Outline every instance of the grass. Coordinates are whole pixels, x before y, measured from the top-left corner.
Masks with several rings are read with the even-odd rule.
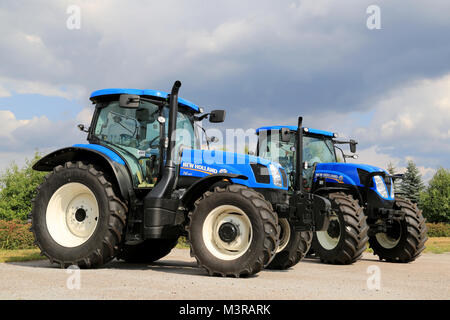
[[[0,263],[9,262],[15,262],[26,261],[39,260],[46,259],[46,257],[40,255],[40,250],[38,249],[29,249],[9,250],[5,250],[1,249],[0,252]]]
[[[423,252],[426,253],[432,253],[439,254],[443,253],[450,252],[450,237],[430,237],[425,244],[426,248]],[[374,251],[370,248],[368,246],[366,252],[374,253],[372,252]]]
[[[427,242],[426,243],[426,249],[423,251],[426,253],[433,253],[438,254],[448,252],[450,252],[450,237],[432,237],[434,238],[429,238]]]

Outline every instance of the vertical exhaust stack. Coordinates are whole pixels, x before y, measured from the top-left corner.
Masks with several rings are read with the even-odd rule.
[[[299,117],[298,120],[297,137],[296,142],[297,140],[296,151],[296,171],[297,175],[296,184],[296,190],[301,191],[303,191],[303,154],[302,156],[303,148],[303,138],[302,117]]]
[[[144,200],[143,217],[144,224],[143,227],[143,238],[146,239],[166,237],[167,238],[176,237],[180,234],[178,228],[175,223],[179,201],[179,199],[172,199],[171,195],[177,181],[177,167],[175,163],[176,129],[177,125],[178,103],[178,92],[181,85],[181,81],[175,81],[169,99],[169,105],[168,142],[165,157],[162,153],[159,158],[162,163],[165,158],[165,163],[161,178],[154,187],[147,195]]]
[[[177,80],[174,84],[172,88],[169,100],[169,116],[168,133],[168,137],[169,141],[168,146],[166,157],[166,167],[174,167],[174,160],[173,158],[175,149],[176,141],[176,129],[178,109],[178,93],[181,86],[181,82]]]
[[[176,141],[176,131],[178,108],[178,93],[181,86],[181,82],[177,80],[173,85],[169,99],[169,107],[168,140],[165,158],[165,164],[161,178],[161,179],[147,196],[147,198],[170,198],[169,196],[173,190],[177,177],[176,167],[174,163],[174,157]],[[160,160],[163,161],[162,155]]]

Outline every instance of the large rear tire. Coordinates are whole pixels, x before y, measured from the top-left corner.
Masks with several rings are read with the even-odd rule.
[[[311,246],[312,238],[312,232],[308,231],[304,231],[300,232],[295,230],[289,223],[287,219],[283,218],[279,220],[280,229],[281,229],[279,240],[279,246],[273,259],[266,268],[274,270],[284,270],[294,266],[302,259],[303,259]]]
[[[332,193],[327,197],[331,200],[333,214],[330,220],[330,224],[328,230],[315,232],[313,238],[312,245],[315,255],[319,257],[322,262],[332,264],[349,264],[353,263],[359,259],[366,248],[369,228],[367,224],[363,209],[355,199],[349,194],[341,193]]]
[[[428,240],[426,223],[421,211],[417,206],[407,199],[397,198],[395,202],[395,207],[404,213],[404,219],[400,221],[394,221],[394,223],[387,233],[378,233],[374,236],[369,237],[369,245],[373,250],[375,255],[378,255],[379,259],[391,262],[406,263],[414,261],[421,253],[425,248],[425,242]]]
[[[278,219],[270,204],[257,192],[242,185],[229,185],[224,188],[216,187],[213,192],[205,192],[203,196],[195,202],[195,208],[189,215],[190,220],[188,228],[191,253],[196,259],[199,265],[205,269],[211,276],[222,276],[243,277],[255,274],[264,268],[272,259],[278,244]]]
[[[31,215],[32,223],[31,230],[34,234],[36,243],[41,251],[41,255],[45,255],[52,263],[58,263],[62,268],[74,265],[87,268],[99,266],[113,259],[118,252],[126,222],[126,206],[115,194],[111,183],[106,180],[102,172],[89,165],[79,162],[68,162],[63,166],[58,166],[49,174],[38,188],[36,197],[33,201],[33,207]]]
[[[135,245],[129,245],[125,244],[122,248],[117,258],[126,261],[124,262],[133,263],[151,263],[160,259],[164,257],[170,253],[173,248],[177,245],[178,238],[173,239],[149,239]]]

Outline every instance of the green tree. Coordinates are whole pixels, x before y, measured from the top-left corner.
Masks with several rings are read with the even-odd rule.
[[[423,213],[429,222],[443,222],[450,223],[450,170],[439,168],[430,181],[427,189],[421,194],[420,201],[420,206],[423,211]]]
[[[387,170],[391,175],[395,175],[397,170],[396,169],[393,163],[389,161],[388,165],[387,166]],[[394,194],[398,194],[400,190],[400,183],[399,179],[395,179],[394,182]]]
[[[32,170],[32,165],[41,158],[37,151],[31,160],[27,159],[23,168],[19,168],[14,162],[2,173],[0,175],[0,219],[9,220],[19,220],[26,221],[28,215],[31,211],[31,201],[35,196],[37,186],[42,182],[46,172],[40,172]]]
[[[421,175],[417,167],[413,161],[409,159],[407,169],[403,176],[402,182],[401,182],[399,190],[402,195],[407,198],[416,203],[420,201],[420,194],[425,188]]]

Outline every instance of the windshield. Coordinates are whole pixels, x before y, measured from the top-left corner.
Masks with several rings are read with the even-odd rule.
[[[259,134],[258,147],[258,155],[271,161],[280,163],[290,177],[291,186],[293,181],[292,177],[295,167],[296,160],[295,149],[295,140],[296,136],[295,132],[291,132],[291,137],[289,142],[281,142],[280,130],[269,132],[263,131]],[[302,172],[306,182],[306,186],[309,186],[311,183],[314,163],[325,163],[336,162],[336,157],[332,140],[329,138],[321,136],[308,136],[304,135],[303,140],[303,161],[308,163],[310,167]]]
[[[168,105],[162,106],[147,101],[141,100],[138,108],[121,108],[118,101],[114,101],[98,106],[98,113],[94,131],[94,136],[101,141],[111,146],[126,159],[133,175],[135,186],[140,187],[153,187],[157,180],[159,175],[160,157],[160,135],[161,125],[157,120],[159,116],[163,116],[166,120],[165,125],[165,136],[167,138],[169,110]],[[194,115],[180,108],[177,117],[176,145],[175,154],[179,155],[179,149],[182,147],[194,149],[199,145],[197,136],[197,132],[194,128]]]

